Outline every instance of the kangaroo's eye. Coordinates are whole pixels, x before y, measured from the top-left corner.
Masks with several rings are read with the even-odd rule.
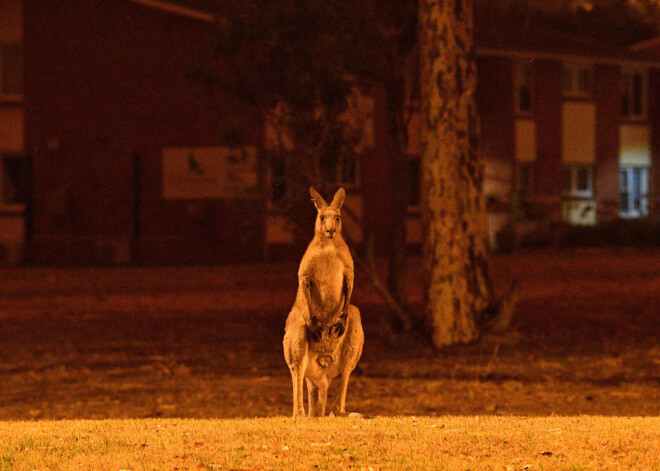
[[[324,221],[325,217],[326,216],[321,215],[320,218],[321,221]]]
[[[336,216],[335,220],[336,218],[336,221],[340,221],[341,217],[340,219],[340,216]]]

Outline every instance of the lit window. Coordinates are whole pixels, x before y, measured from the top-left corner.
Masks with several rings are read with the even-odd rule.
[[[645,115],[645,74],[638,71],[637,72],[622,73],[622,94],[621,98],[622,116],[631,119],[643,119]]]
[[[586,97],[591,96],[592,88],[592,77],[591,68],[589,65],[574,63],[565,63],[563,73],[563,92],[565,96]]]
[[[22,78],[23,72],[22,48],[20,43],[5,43],[0,46],[0,96],[9,97],[18,97],[22,95],[23,91],[23,82]]]
[[[520,59],[515,61],[515,104],[517,113],[522,114],[528,114],[532,112],[533,108],[532,79],[532,69],[533,61],[529,59]]]
[[[574,165],[564,166],[562,170],[562,191],[566,196],[577,197],[591,197],[593,193],[593,174],[592,167],[588,166]]]
[[[625,166],[620,168],[619,174],[620,210],[621,217],[630,218],[634,218],[643,217],[648,215],[648,178],[649,172],[648,167]]]
[[[0,159],[0,181],[2,193],[1,194],[2,198],[1,203],[5,205],[25,204],[27,196],[28,170],[26,159],[20,156],[10,155],[3,155]]]

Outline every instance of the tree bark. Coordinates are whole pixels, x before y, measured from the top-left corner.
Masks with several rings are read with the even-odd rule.
[[[478,338],[480,317],[491,306],[492,294],[489,275],[485,204],[482,192],[483,165],[478,154],[479,128],[475,99],[476,85],[476,71],[473,35],[474,14],[473,9],[474,0],[420,0],[419,22],[420,42],[423,155],[421,163],[422,175],[422,215],[425,234],[424,251],[426,318],[433,342],[437,347],[470,342]]]

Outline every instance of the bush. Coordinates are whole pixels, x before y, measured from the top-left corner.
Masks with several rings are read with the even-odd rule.
[[[562,223],[550,225],[540,225],[516,238],[512,229],[507,228],[506,232],[498,233],[498,248],[501,240],[506,242],[505,247],[509,248],[513,244],[523,248],[537,248],[553,246],[562,247],[591,247],[614,246],[660,246],[660,221],[648,219],[618,219],[592,226],[575,226]]]

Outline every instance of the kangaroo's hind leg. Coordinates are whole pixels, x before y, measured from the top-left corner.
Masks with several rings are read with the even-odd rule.
[[[346,415],[345,406],[347,391],[348,384],[351,371],[346,371],[342,373],[340,386],[336,397],[332,411],[334,415],[338,416],[342,416]]]
[[[333,409],[334,415],[346,415],[345,407],[348,384],[350,376],[357,364],[361,356],[364,342],[364,335],[361,323],[360,314],[357,307],[351,305],[349,308],[349,315],[346,327],[346,335],[342,349],[342,354],[341,381],[340,386]]]
[[[295,366],[290,368],[291,373],[292,377],[293,389],[293,417],[301,416],[305,415],[304,403],[303,380],[303,375],[302,369],[299,364]]]
[[[325,416],[326,406],[327,403],[328,387],[326,386],[319,388],[318,412],[321,417]]]
[[[308,349],[304,329],[292,328],[286,331],[283,343],[286,363],[289,367],[292,379],[293,393],[293,417],[305,416],[304,401],[303,382],[308,360]]]
[[[314,417],[318,415],[317,411],[319,404],[319,389],[313,384],[311,380],[306,379],[307,390],[308,394],[308,417]]]
[[[328,388],[326,385],[317,386],[313,384],[311,380],[306,380],[308,392],[308,417],[321,417],[325,416]]]

